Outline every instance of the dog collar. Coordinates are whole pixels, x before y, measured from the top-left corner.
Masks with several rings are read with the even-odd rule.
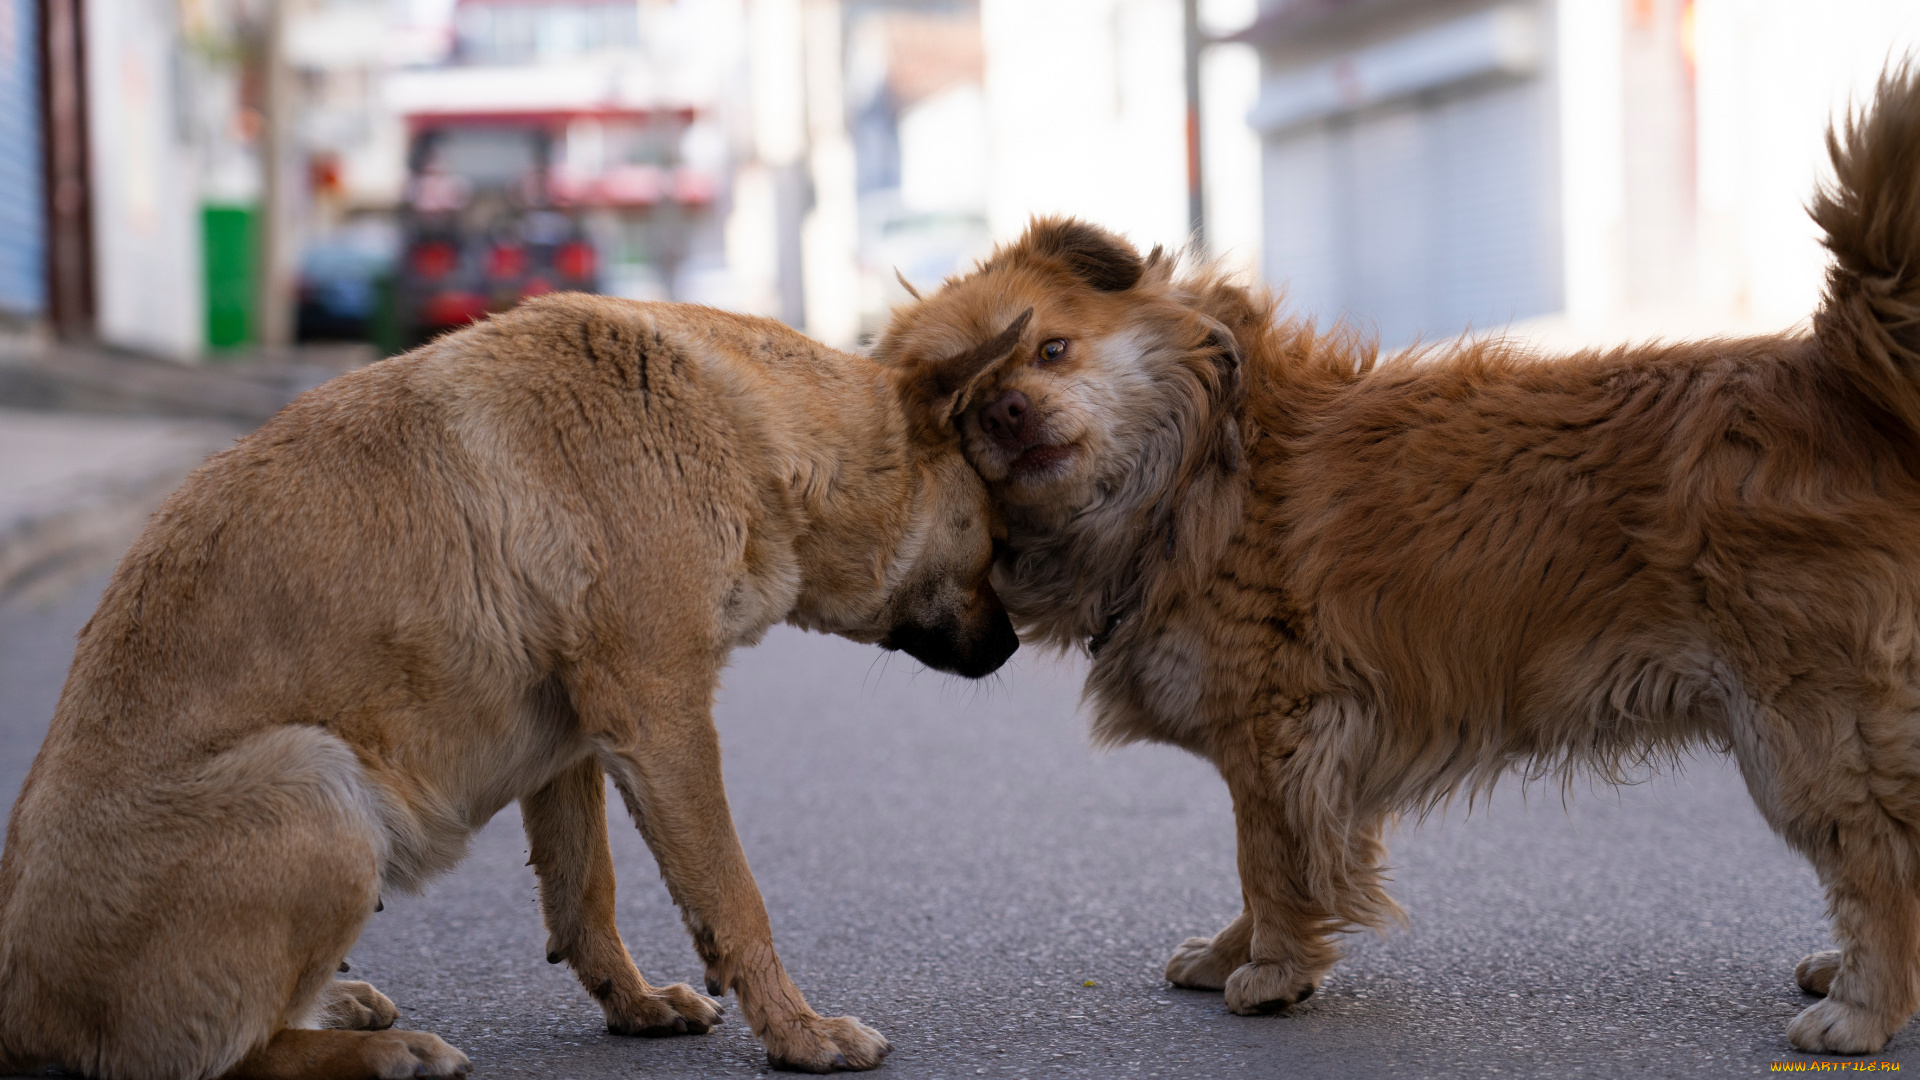
[[[1102,628],[1089,638],[1087,646],[1090,656],[1097,657],[1128,612],[1125,606],[1109,614]]]
[[[1089,638],[1087,646],[1089,655],[1097,658],[1101,650],[1105,647],[1120,624],[1138,603],[1140,598],[1137,590],[1132,602],[1123,602],[1109,613],[1101,629]],[[1169,519],[1164,548],[1164,559],[1171,561],[1175,552],[1176,522]]]

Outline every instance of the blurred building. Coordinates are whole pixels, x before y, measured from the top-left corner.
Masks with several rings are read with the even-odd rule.
[[[42,144],[39,99],[40,70],[38,10],[32,0],[0,0],[0,189],[12,196],[0,201],[0,320],[23,326],[41,318],[46,309],[46,290],[43,270],[46,232],[45,200],[42,191]]]
[[[1833,110],[1864,99],[1882,65],[1920,44],[1920,6],[1905,0],[1273,0],[1236,39],[1259,47],[1264,77],[1249,121],[1262,137],[1265,276],[1287,289],[1293,309],[1327,320],[1344,317],[1377,331],[1387,346],[1531,320],[1530,331],[1565,339],[1776,328],[1806,317],[1816,299],[1824,257],[1802,208],[1825,156],[1819,139]]]
[[[884,318],[888,307],[906,296],[902,278],[917,288],[933,286],[990,249],[989,203],[990,123],[983,85],[984,55],[978,8],[971,4],[909,6],[868,2],[849,7],[845,106],[856,162],[859,227],[860,305],[863,325],[871,332]]]
[[[83,4],[57,5],[78,19],[61,29],[76,36],[66,59],[83,58],[75,83],[65,88],[85,104],[83,121],[63,134],[84,139],[84,146],[61,148],[84,160],[84,194],[56,188],[55,199],[78,199],[89,217],[90,251],[59,253],[88,262],[83,278],[90,279],[90,332],[108,343],[180,358],[197,353],[204,339],[204,290],[199,192],[200,156],[182,68],[188,49],[179,6],[154,0],[90,0]],[[50,102],[35,111],[44,118]]]
[[[455,323],[552,287],[688,300],[779,317],[834,345],[857,344],[911,286],[934,286],[1043,213],[1075,214],[1120,231],[1141,246],[1187,244],[1190,226],[1183,0],[0,0],[0,186],[21,196],[0,202],[0,326],[37,326],[181,359],[288,336],[372,336],[401,345],[406,312],[430,305]],[[1208,251],[1286,288],[1296,311],[1373,327],[1388,345],[1510,325],[1566,341],[1780,327],[1804,317],[1815,301],[1825,257],[1801,208],[1822,167],[1821,131],[1836,108],[1863,98],[1884,63],[1920,46],[1920,3],[1900,0],[1197,0],[1205,47],[1199,123]]]
[[[1185,247],[1190,238],[1187,111],[1183,84],[1185,45],[1182,0],[1082,0],[865,3],[849,4],[848,117],[859,159],[863,325],[872,326],[905,292],[895,273],[920,289],[936,284],[1000,242],[1019,236],[1035,214],[1068,214],[1115,229],[1140,246]],[[1212,49],[1203,64],[1202,128],[1211,251],[1244,266],[1258,261],[1258,148],[1243,120],[1258,80],[1252,48],[1228,43]],[[1252,16],[1252,0],[1206,0],[1201,5],[1204,24],[1216,29],[1243,24]]]
[[[1184,246],[1188,238],[1184,33],[1181,0],[981,0],[981,21],[986,53],[985,87],[991,143],[988,207],[990,225],[997,236],[1016,235],[1034,213],[1067,213],[1084,217],[1124,233],[1138,245]]]
[[[390,73],[384,84],[384,106],[404,125],[404,183],[398,200],[403,250],[397,296],[408,343],[543,291],[584,288],[624,297],[739,306],[727,267],[725,221],[734,153],[726,122],[734,109],[743,31],[738,5],[722,0],[637,3],[632,0],[458,0],[452,11],[452,49],[446,63]]]

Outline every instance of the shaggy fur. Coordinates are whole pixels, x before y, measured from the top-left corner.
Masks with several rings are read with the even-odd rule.
[[[471,835],[508,802],[520,802],[548,933],[548,961],[566,961],[619,1035],[699,1034],[720,1021],[719,1005],[682,984],[655,989],[638,972],[616,930],[604,782],[610,775],[647,841],[706,967],[709,994],[732,990],[775,1065],[818,1072],[875,1067],[890,1046],[855,1018],[817,1016],[785,973],[727,808],[710,703],[728,653],[780,620],[907,650],[939,668],[981,676],[1004,661],[1018,642],[989,584],[993,508],[944,417],[952,403],[861,358],[828,350],[774,322],[688,307],[565,295],[542,300],[318,388],[198,471],[163,506],[120,566],[81,641],[49,732],[12,813],[0,869],[0,1060],[15,1068],[49,1061],[97,1078],[327,1080],[464,1074],[467,1058],[431,1034],[387,1030],[397,1013],[376,989],[333,976],[385,890],[411,890],[460,861]]]
[[[1884,79],[1875,106],[1831,137],[1837,183],[1813,207],[1836,258],[1812,333],[1539,357],[1500,343],[1456,344],[1385,362],[1354,336],[1275,318],[1272,302],[1203,268],[1180,279],[1158,250],[1146,258],[1101,229],[1046,219],[967,276],[897,313],[878,354],[925,377],[1025,314],[1021,339],[1006,358],[969,377],[960,407],[970,455],[1008,511],[1010,539],[995,582],[1029,636],[1094,652],[1088,687],[1098,740],[1171,742],[1213,760],[1233,793],[1245,911],[1222,933],[1180,945],[1166,971],[1175,984],[1222,989],[1233,1012],[1272,1012],[1309,996],[1337,956],[1332,935],[1398,917],[1382,886],[1383,829],[1392,818],[1489,785],[1506,771],[1608,777],[1703,746],[1733,754],[1765,819],[1820,872],[1839,949],[1801,962],[1800,985],[1826,997],[1792,1020],[1787,1037],[1801,1050],[1875,1052],[1920,1007],[1920,78],[1902,71]]]

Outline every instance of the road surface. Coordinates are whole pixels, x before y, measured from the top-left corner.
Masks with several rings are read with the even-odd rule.
[[[1000,675],[976,685],[936,675],[867,647],[781,628],[727,671],[718,713],[731,806],[790,972],[821,1013],[853,1013],[888,1034],[896,1049],[878,1077],[1757,1076],[1777,1061],[1814,1062],[1787,1049],[1784,1025],[1807,1001],[1792,984],[1792,964],[1828,942],[1815,875],[1762,825],[1735,771],[1710,754],[1648,784],[1610,789],[1504,783],[1490,803],[1402,827],[1393,844],[1394,890],[1412,925],[1384,936],[1358,935],[1318,995],[1285,1017],[1235,1018],[1215,994],[1170,989],[1158,975],[1177,941],[1222,927],[1239,909],[1229,806],[1223,784],[1204,763],[1162,746],[1090,752],[1076,711],[1080,666],[1024,651]],[[403,1008],[401,1025],[435,1031],[473,1057],[476,1078],[747,1077],[768,1072],[764,1055],[737,1018],[706,1036],[654,1041],[606,1035],[597,1009],[562,967],[549,966],[519,819],[510,807],[476,837],[465,866],[418,897],[390,896],[351,955],[354,976],[372,980]],[[100,580],[48,601],[0,608],[0,792],[10,804],[42,733]],[[701,969],[644,846],[613,800],[621,930],[649,980],[700,982]],[[1874,1061],[1920,1068],[1920,1032],[1910,1025]]]

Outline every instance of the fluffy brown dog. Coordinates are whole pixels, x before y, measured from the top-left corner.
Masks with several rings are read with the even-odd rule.
[[[1010,513],[1010,548],[994,579],[1016,618],[1037,638],[1095,654],[1088,686],[1099,740],[1172,742],[1214,761],[1232,790],[1245,912],[1218,935],[1181,944],[1166,971],[1176,985],[1221,989],[1235,1013],[1271,1012],[1309,996],[1337,956],[1331,935],[1398,915],[1381,882],[1383,825],[1522,766],[1537,774],[1591,770],[1604,777],[1702,745],[1733,753],[1767,821],[1814,864],[1827,888],[1838,950],[1806,957],[1795,972],[1804,989],[1826,996],[1790,1023],[1791,1044],[1809,1051],[1874,1052],[1920,1007],[1920,78],[1900,73],[1882,82],[1877,105],[1830,141],[1839,183],[1814,206],[1837,260],[1812,333],[1540,358],[1497,344],[1461,344],[1386,363],[1352,337],[1272,318],[1272,303],[1203,270],[1176,281],[1170,261],[1071,220],[1042,221],[971,274],[897,313],[879,355],[928,379],[971,377],[958,401],[970,454]],[[997,366],[942,362],[1012,325],[1022,329],[1018,350]]]
[[[0,1056],[13,1066],[49,1061],[101,1078],[345,1078],[461,1075],[468,1059],[431,1034],[388,1030],[396,1011],[373,987],[333,976],[385,889],[411,890],[460,860],[471,834],[511,800],[522,808],[554,962],[565,959],[619,1034],[701,1033],[720,1020],[717,1004],[682,984],[655,989],[642,978],[618,936],[603,790],[611,775],[649,844],[705,964],[710,994],[732,989],[774,1064],[811,1071],[875,1067],[889,1043],[855,1019],[817,1016],[785,973],[728,811],[710,702],[728,652],[781,620],[907,650],[934,667],[976,677],[999,666],[1018,644],[987,579],[993,542],[988,492],[960,453],[939,388],[899,383],[867,359],[830,351],[775,323],[697,308],[568,296],[545,299],[318,388],[198,471],[169,499],[125,559],[85,631],[49,733],[13,811],[0,871]]]

